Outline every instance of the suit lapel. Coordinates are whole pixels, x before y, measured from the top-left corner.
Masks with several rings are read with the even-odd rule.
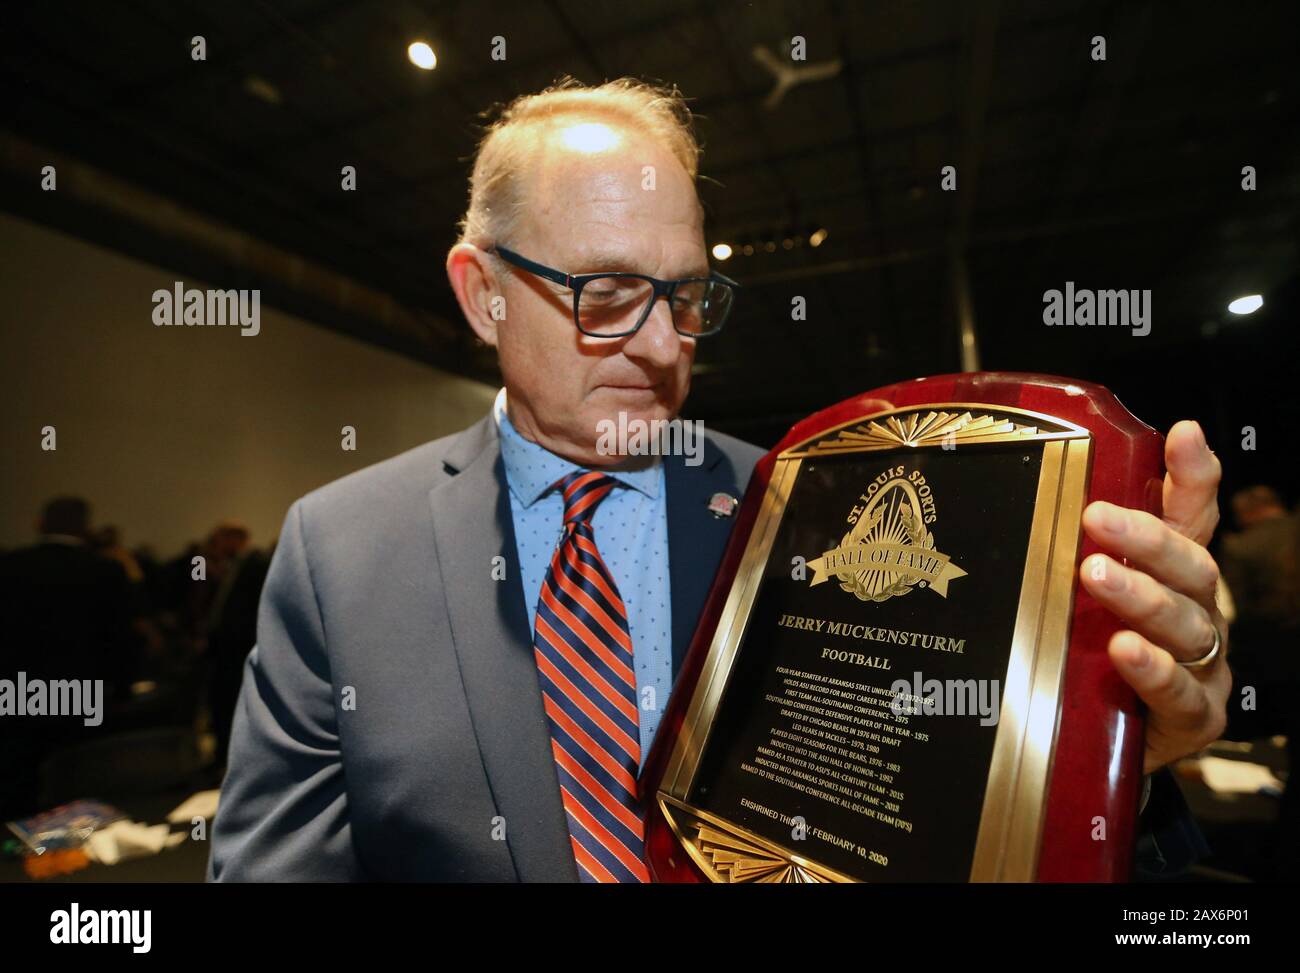
[[[708,509],[709,500],[717,490],[730,490],[738,495],[734,472],[719,467],[725,456],[710,440],[704,439],[702,462],[695,466],[687,466],[684,455],[665,456],[665,481],[668,527],[670,593],[672,616],[672,663],[674,680],[680,670],[735,519],[715,517]]]
[[[521,882],[574,882],[577,874],[557,782],[523,596],[509,497],[494,419],[490,414],[462,434],[443,460],[456,475],[430,492],[436,550],[455,648],[482,760],[499,812],[505,819],[507,840]],[[506,579],[492,584],[485,599],[485,582],[497,555],[504,557]]]

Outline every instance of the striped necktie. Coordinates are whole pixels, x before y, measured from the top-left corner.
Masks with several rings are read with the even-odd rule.
[[[565,505],[563,532],[544,580],[536,612],[534,647],[557,773],[579,876],[585,882],[649,882],[644,859],[644,815],[637,797],[637,776],[640,760],[639,725],[631,640],[626,611],[614,581],[598,551],[590,521],[595,509],[617,483],[600,472],[576,471],[560,479]]]

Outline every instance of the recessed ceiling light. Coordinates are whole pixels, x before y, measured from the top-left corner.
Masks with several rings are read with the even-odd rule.
[[[1263,306],[1263,300],[1262,295],[1256,294],[1237,298],[1228,305],[1229,312],[1239,315],[1251,314]]]
[[[408,57],[415,66],[425,70],[432,70],[437,65],[437,57],[429,44],[423,41],[417,41],[410,44],[408,48]]]
[[[714,258],[723,261],[729,259],[733,253],[732,247],[726,243],[718,243],[713,246],[712,251]]]

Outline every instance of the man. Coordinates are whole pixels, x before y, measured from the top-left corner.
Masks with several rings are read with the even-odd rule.
[[[498,352],[505,387],[491,415],[459,434],[423,446],[316,491],[291,507],[270,574],[236,717],[209,873],[216,879],[426,879],[556,881],[644,881],[636,779],[732,525],[708,510],[716,493],[740,496],[761,450],[714,432],[705,438],[702,464],[671,455],[650,463],[601,451],[601,421],[673,419],[686,397],[697,338],[725,315],[730,284],[709,274],[695,181],[699,153],[679,96],[626,80],[588,89],[571,84],[514,102],[479,146],[461,240],[447,256],[448,275],[469,325]],[[1104,505],[1088,508],[1084,527],[1119,559],[1082,576],[1101,601],[1135,626],[1110,647],[1115,664],[1151,707],[1146,769],[1152,770],[1218,736],[1228,682],[1221,652],[1200,670],[1179,667],[1217,648],[1213,612],[1214,564],[1203,546],[1215,524],[1218,466],[1194,423],[1182,423],[1169,434],[1166,521]],[[589,281],[583,274],[634,272],[659,282]]]
[[[1234,645],[1234,666],[1240,684],[1252,692],[1229,709],[1228,738],[1245,741],[1280,733],[1287,738],[1287,766],[1300,767],[1300,724],[1294,700],[1300,685],[1300,517],[1288,510],[1276,490],[1266,485],[1254,485],[1234,493],[1230,504],[1239,531],[1224,536],[1221,557],[1224,577],[1238,612],[1231,628]],[[1300,866],[1300,788],[1289,786],[1284,791],[1268,861],[1274,878],[1290,881]]]
[[[1244,633],[1258,631],[1267,638],[1275,635],[1278,630],[1294,632],[1300,627],[1300,520],[1288,510],[1275,490],[1267,485],[1256,485],[1238,491],[1232,496],[1231,507],[1240,532],[1227,534],[1223,540],[1223,573],[1237,610],[1236,626]]]
[[[206,696],[216,743],[215,765],[226,767],[232,720],[241,687],[245,660],[255,643],[258,606],[269,566],[269,554],[256,549],[247,549],[229,564],[213,602],[206,630],[205,660],[206,664]]]
[[[20,671],[29,680],[104,680],[102,700],[105,706],[125,690],[133,673],[137,644],[132,629],[132,589],[123,567],[115,561],[99,556],[91,547],[91,507],[85,499],[70,496],[54,498],[45,505],[38,521],[38,543],[0,555],[0,613],[5,629],[0,641],[0,679],[17,680]],[[113,725],[111,715],[104,715],[104,725],[92,731],[84,725],[84,717],[65,714],[57,716],[0,715],[0,821],[26,816],[40,810],[40,764],[53,753]]]

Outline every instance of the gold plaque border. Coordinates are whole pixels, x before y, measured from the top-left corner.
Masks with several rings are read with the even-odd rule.
[[[1034,881],[1060,710],[1072,612],[1082,509],[1091,470],[1091,434],[1083,427],[1046,414],[985,403],[929,403],[863,415],[803,441],[779,455],[708,652],[658,794],[658,803],[677,839],[708,878],[718,883],[744,880],[719,867],[699,836],[701,824],[777,855],[789,866],[779,879],[764,871],[763,881],[854,881],[833,869],[709,812],[691,806],[686,800],[749,619],[762,575],[802,462],[811,457],[909,448],[941,448],[942,437],[845,445],[836,437],[852,427],[883,420],[919,417],[923,423],[933,418],[926,414],[956,410],[956,418],[1005,418],[1002,431],[954,438],[963,445],[1044,441],[1044,450],[999,719],[970,874],[970,881]]]
[[[794,853],[767,839],[711,813],[694,808],[684,802],[667,796],[661,791],[658,799],[660,808],[676,837],[699,867],[716,881],[734,882],[745,881],[784,883],[853,883],[852,878],[817,862]],[[708,831],[722,833],[733,848],[746,846],[743,852],[733,854],[734,864],[720,864],[717,852],[709,848]]]

